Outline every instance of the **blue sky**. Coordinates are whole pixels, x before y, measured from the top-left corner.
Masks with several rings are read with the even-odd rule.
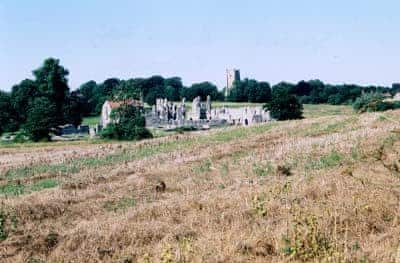
[[[13,84],[31,76],[31,71],[39,66],[46,57],[57,57],[70,72],[69,81],[71,89],[77,88],[81,83],[92,79],[100,82],[109,77],[132,78],[159,74],[165,76],[181,76],[185,85],[204,80],[215,82],[221,89],[224,83],[224,74],[227,67],[241,68],[242,76],[268,81],[273,84],[283,80],[294,82],[318,78],[326,82],[390,85],[400,81],[400,1],[337,0],[333,1],[309,0],[250,0],[246,1],[226,0],[179,1],[175,0],[142,0],[73,0],[65,1],[43,0],[0,0],[0,89],[9,90]]]

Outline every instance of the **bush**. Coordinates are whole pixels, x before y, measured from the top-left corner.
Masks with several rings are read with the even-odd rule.
[[[101,130],[100,137],[104,139],[114,139],[118,138],[118,134],[116,125],[111,123],[112,124],[107,124],[109,125],[105,128]]]
[[[114,122],[110,124],[101,132],[100,136],[106,139],[129,140],[138,140],[146,138],[151,138],[152,136],[149,130],[145,128],[145,118],[141,114],[142,109],[134,106],[128,105],[124,105],[114,111],[111,116]]]
[[[301,119],[302,117],[302,113],[303,107],[295,95],[289,94],[289,89],[277,87],[272,90],[272,98],[270,102],[264,105],[264,109],[265,108],[270,111],[271,117],[278,120],[282,120]]]
[[[13,140],[14,143],[23,143],[27,141],[28,139],[24,133],[25,132],[19,131],[17,132],[16,132],[14,137]]]
[[[356,112],[360,113],[369,112],[383,111],[395,109],[400,108],[400,102],[385,101],[383,96],[381,94],[375,93],[366,93],[368,94],[363,94],[361,97],[357,98],[353,104],[353,108]]]

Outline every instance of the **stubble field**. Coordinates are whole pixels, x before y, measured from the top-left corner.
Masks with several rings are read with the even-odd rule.
[[[81,142],[0,147],[0,262],[285,262],[289,261],[362,262],[395,262],[400,259],[400,111],[355,115],[346,107],[322,106],[307,106],[304,120],[271,123],[248,128],[234,127],[212,130],[208,132],[180,134],[139,142]]]

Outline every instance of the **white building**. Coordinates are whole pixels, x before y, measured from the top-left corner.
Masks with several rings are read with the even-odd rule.
[[[393,97],[393,100],[398,101],[400,101],[400,93],[396,93]]]

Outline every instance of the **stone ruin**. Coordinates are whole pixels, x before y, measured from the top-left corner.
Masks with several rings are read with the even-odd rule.
[[[207,99],[207,100],[205,103],[201,102],[201,98],[200,97],[196,97],[193,101],[192,103],[192,107],[191,118],[189,119],[196,121],[200,120],[207,119],[209,120],[211,116],[211,98],[208,94]]]
[[[157,99],[155,105],[153,105],[151,114],[146,116],[146,122],[148,126],[170,125],[174,125],[181,126],[183,125],[186,118],[186,114],[185,99],[184,99],[179,103],[175,103],[171,102],[166,99]]]
[[[195,98],[192,103],[192,108],[191,112],[187,114],[186,107],[184,98],[180,103],[175,103],[171,102],[166,99],[157,99],[155,105],[153,105],[151,113],[146,115],[146,125],[149,127],[155,127],[169,129],[186,126],[200,128],[215,126],[232,125],[245,125],[245,126],[263,122],[271,121],[270,115],[261,106],[255,107],[249,107],[233,108],[225,107],[212,109],[211,97],[207,95],[207,99],[204,103],[199,96]]]

